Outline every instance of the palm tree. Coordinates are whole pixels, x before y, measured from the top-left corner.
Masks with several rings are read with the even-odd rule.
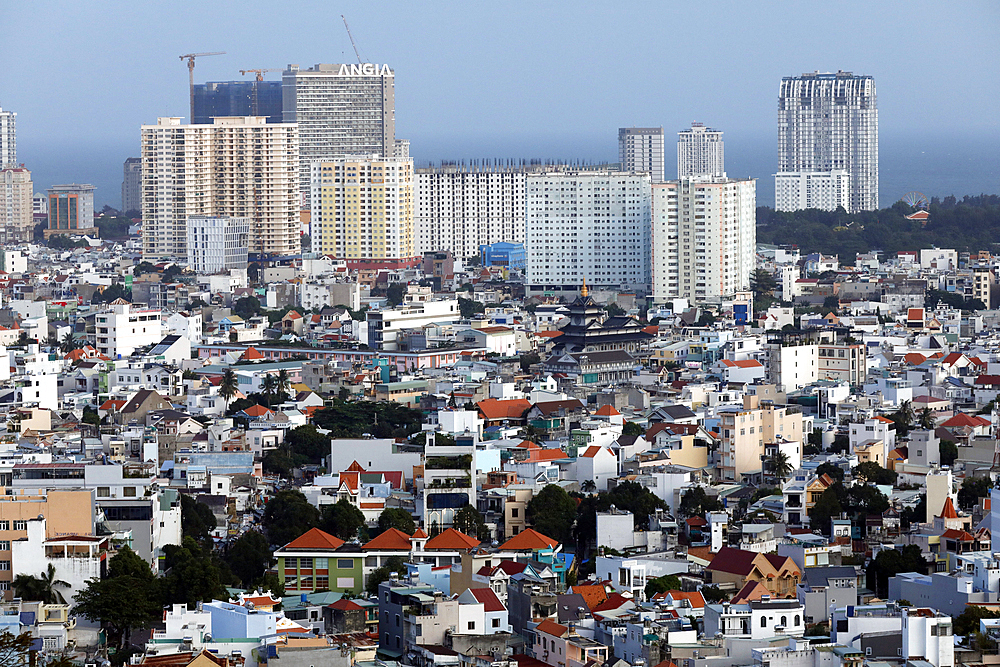
[[[30,575],[21,574],[16,577],[12,583],[17,596],[24,600],[37,601],[47,604],[66,604],[65,599],[57,587],[70,587],[69,583],[55,578],[56,574],[54,566],[49,564],[47,570],[41,573],[38,577]]]
[[[275,393],[283,395],[283,399],[287,400],[290,389],[290,381],[288,373],[285,369],[281,369],[277,376],[275,386]]]
[[[52,351],[53,351],[59,348],[59,338],[55,333],[51,333],[46,339],[46,346]]]
[[[792,470],[792,466],[787,455],[778,448],[768,461],[768,464],[775,477],[780,481],[784,480]]]
[[[914,417],[914,413],[911,401],[907,400],[901,403],[897,414],[907,427],[912,424]]]
[[[271,400],[276,390],[278,382],[278,378],[272,374],[266,374],[262,382],[262,392],[267,399],[267,405],[270,410],[271,407]]]
[[[62,352],[67,354],[78,348],[77,342],[71,331],[67,333],[59,344]]]
[[[933,415],[929,408],[926,407],[921,410],[918,420],[919,428],[926,430],[932,430],[935,426],[935,420]]]
[[[219,387],[219,394],[225,402],[227,413],[231,399],[238,393],[238,379],[235,373],[231,368],[227,368],[222,375]]]
[[[596,489],[596,485],[593,480],[587,479],[589,480],[584,480],[581,484],[581,490],[587,493],[593,493]]]

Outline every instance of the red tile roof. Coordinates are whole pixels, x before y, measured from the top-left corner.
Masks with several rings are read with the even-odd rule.
[[[682,599],[686,600],[690,603],[692,608],[704,608],[705,604],[705,599],[700,591],[686,592],[675,590],[671,590],[667,592],[674,600],[678,600]]]
[[[411,546],[410,541],[410,536],[398,529],[394,528],[390,528],[363,545],[363,549],[368,550],[394,550],[409,551]]]
[[[329,608],[338,610],[349,611],[364,609],[361,606],[346,598],[343,598],[327,606]]]
[[[971,416],[962,412],[958,412],[940,426],[948,428],[959,428],[963,427],[976,428],[990,426],[992,422],[977,415]]]
[[[954,519],[959,518],[950,495],[946,500],[943,506],[939,517],[945,519]]]
[[[536,632],[540,632],[548,634],[555,637],[562,637],[566,635],[568,631],[568,627],[557,623],[551,620],[545,619],[535,627]]]
[[[266,357],[252,346],[249,346],[244,352],[239,359],[246,360],[256,360],[263,359]]]
[[[600,416],[611,416],[622,415],[613,405],[607,404],[598,409],[595,415]]]
[[[521,419],[526,411],[531,407],[530,401],[523,399],[502,400],[498,399],[486,399],[476,404],[487,420],[516,419]]]
[[[491,588],[475,588],[470,590],[476,600],[484,605],[484,611],[489,612],[501,612],[507,610]]]
[[[529,528],[509,539],[500,546],[500,550],[512,550],[517,551],[536,550],[548,548],[554,548],[558,546],[558,542],[544,535],[533,529]]]
[[[580,594],[590,610],[594,610],[601,604],[607,600],[607,592],[604,586],[600,585],[577,585],[572,587],[572,593]]]
[[[717,553],[710,564],[705,568],[708,570],[717,571],[746,576],[753,570],[754,565],[754,561],[758,555],[756,552],[747,551],[724,546]]]
[[[449,528],[438,535],[428,540],[425,545],[425,549],[430,550],[467,550],[479,546],[480,541],[453,528]]]
[[[283,549],[307,549],[311,550],[336,549],[343,545],[344,541],[317,528],[313,528],[283,547]]]

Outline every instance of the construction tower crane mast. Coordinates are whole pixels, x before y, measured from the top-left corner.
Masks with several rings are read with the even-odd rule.
[[[350,39],[353,48],[359,63],[363,63],[364,62],[360,54],[357,46],[350,31],[348,24],[344,15],[342,15],[342,19],[345,25],[346,30]]]
[[[197,57],[220,55],[224,55],[226,52],[206,52],[204,53],[192,53],[179,56],[181,61],[187,60],[187,65],[189,72],[189,84],[190,112],[189,123],[194,123],[194,113],[193,74],[195,66],[195,61]]]
[[[242,76],[251,73],[255,73],[255,79],[251,93],[251,113],[254,117],[259,115],[259,100],[258,93],[259,83],[263,81],[263,75],[266,73],[283,71],[279,69],[268,68],[264,69],[243,69],[239,70]]]

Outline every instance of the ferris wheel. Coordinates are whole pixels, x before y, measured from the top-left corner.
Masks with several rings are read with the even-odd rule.
[[[900,200],[912,207],[918,209],[927,209],[929,204],[929,200],[923,193],[916,191],[911,191],[904,195]]]

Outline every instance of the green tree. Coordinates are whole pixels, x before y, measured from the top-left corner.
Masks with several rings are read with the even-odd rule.
[[[485,305],[474,300],[459,297],[458,299],[461,317],[464,319],[470,319],[472,318],[477,314],[485,313]]]
[[[940,440],[939,446],[940,462],[941,466],[952,466],[958,457],[958,452],[956,442],[949,440]]]
[[[92,406],[86,405],[83,410],[82,421],[83,423],[95,425],[100,425],[101,421],[101,418],[97,409],[93,408]]]
[[[317,526],[319,522],[319,512],[314,506],[310,504],[302,493],[296,490],[286,489],[277,492],[266,505],[263,520],[263,524],[271,544],[282,546],[292,541],[312,528]]]
[[[971,509],[978,503],[980,498],[989,497],[992,483],[989,477],[982,476],[980,477],[966,477],[963,481],[958,493],[958,503],[960,508],[965,509]]]
[[[963,612],[954,618],[953,633],[956,635],[967,636],[979,631],[980,624],[980,620],[985,619],[993,619],[1000,618],[1000,610],[996,610],[974,604],[969,604],[964,608]]]
[[[85,587],[76,594],[72,612],[94,622],[98,622],[107,630],[110,645],[117,646],[120,652],[126,649],[131,632],[145,629],[160,620],[162,612],[159,583],[148,565],[126,546],[121,549],[108,563],[108,576],[104,579],[95,578],[88,580]]]
[[[228,411],[230,401],[235,397],[239,390],[238,378],[235,372],[231,368],[227,368],[222,374],[219,386],[219,396],[225,401],[226,411]]]
[[[393,283],[386,288],[386,296],[391,306],[397,306],[402,303],[407,292],[407,285],[400,283]]]
[[[875,487],[863,484],[857,484],[850,487],[848,491],[849,497],[853,506],[866,515],[873,514],[881,514],[890,508],[889,502],[885,495]]]
[[[70,587],[70,584],[62,580],[56,578],[55,567],[50,563],[45,571],[38,576],[20,574],[15,577],[12,583],[16,596],[26,601],[38,601],[48,604],[66,604],[65,598],[58,589]]]
[[[217,527],[217,522],[214,514],[208,506],[187,495],[181,494],[182,522],[182,534],[186,537],[190,536],[201,543],[210,540],[212,531]]]
[[[68,354],[73,351],[80,348],[80,345],[72,332],[67,332],[59,344],[60,350],[63,354]]]
[[[930,409],[926,407],[920,411],[918,419],[918,425],[920,429],[929,430],[934,430],[936,421]]]
[[[681,498],[681,502],[678,509],[680,514],[687,517],[700,516],[711,511],[720,511],[724,509],[721,502],[717,498],[709,496],[701,486],[696,486],[684,492]]]
[[[648,581],[644,591],[647,600],[651,600],[654,595],[672,590],[681,590],[681,580],[675,575],[665,575]]]
[[[456,511],[453,520],[453,527],[457,530],[465,534],[476,538],[482,541],[487,541],[490,537],[490,533],[480,512],[470,504],[467,504]]]
[[[872,483],[882,485],[894,485],[898,476],[896,472],[884,468],[874,461],[867,461],[861,463],[853,469],[854,475],[867,483]]]
[[[370,573],[367,579],[365,588],[368,595],[377,595],[379,586],[383,582],[389,580],[391,573],[395,572],[401,577],[405,576],[407,570],[405,561],[400,556],[391,556],[381,567],[377,568]]]
[[[845,472],[841,467],[829,462],[824,462],[818,466],[815,472],[817,476],[827,475],[836,482],[843,482],[845,476]]]
[[[522,372],[526,373],[530,372],[530,366],[541,362],[540,354],[532,352],[521,355],[520,360],[520,365]]]
[[[319,432],[315,425],[302,425],[288,431],[285,437],[285,444],[294,455],[301,457],[302,461],[298,465],[305,463],[320,463],[324,457],[330,455],[330,440],[329,436]]]
[[[588,479],[581,482],[580,485],[581,491],[588,493],[593,493],[596,489],[596,484],[592,479]]]
[[[262,307],[258,298],[251,296],[247,296],[239,299],[233,304],[233,313],[244,319],[248,319],[262,313]]]
[[[29,664],[36,664],[31,658],[32,646],[36,640],[32,636],[30,631],[25,632],[15,635],[4,629],[0,634],[0,664],[12,667],[22,667]]]
[[[378,519],[378,526],[380,533],[393,528],[397,529],[411,536],[416,530],[416,525],[410,513],[402,508],[388,508],[382,511]]]
[[[750,278],[750,287],[753,292],[755,297],[759,298],[761,297],[772,296],[774,291],[777,287],[777,283],[773,275],[765,269],[759,268],[753,271]]]
[[[275,386],[275,392],[282,397],[280,402],[288,400],[290,392],[290,380],[289,375],[286,369],[280,369],[277,375]]]
[[[725,601],[729,599],[729,595],[714,585],[703,585],[700,590],[707,603],[713,604]]]
[[[623,426],[622,434],[626,436],[640,436],[644,434],[644,430],[638,423],[630,421],[626,421]]]
[[[831,535],[831,520],[835,518],[839,518],[843,510],[841,503],[836,490],[832,487],[826,489],[808,513],[810,520],[810,528],[818,530],[824,535]]]
[[[335,400],[332,405],[316,411],[313,416],[313,422],[320,428],[331,431],[331,438],[356,438],[366,433],[382,438],[404,438],[421,430],[424,416],[421,411],[396,403],[379,403],[372,401],[345,401]]]
[[[273,562],[272,553],[267,539],[259,532],[251,530],[246,532],[233,542],[226,552],[224,559],[233,573],[240,581],[243,587],[248,588],[261,579]]]
[[[272,408],[272,401],[277,391],[278,383],[278,378],[273,374],[269,373],[264,376],[261,383],[262,392],[265,397],[268,409]]]
[[[907,545],[900,549],[884,549],[869,563],[866,575],[868,587],[874,591],[877,597],[888,598],[888,579],[902,572],[915,572],[921,574],[927,574],[927,563],[921,554],[920,547],[915,545]]]
[[[164,562],[167,570],[162,582],[164,603],[192,605],[200,601],[210,601],[214,599],[227,599],[226,582],[218,562],[211,553],[191,537],[185,537],[180,545],[165,545],[164,550]]]
[[[562,487],[550,484],[546,486],[529,501],[527,508],[527,519],[537,531],[562,543],[569,543],[572,536],[573,525],[576,518],[577,506],[575,501],[566,492]]]
[[[342,497],[336,504],[323,505],[318,527],[324,531],[346,541],[357,538],[359,529],[366,523],[363,513],[348,500]]]

